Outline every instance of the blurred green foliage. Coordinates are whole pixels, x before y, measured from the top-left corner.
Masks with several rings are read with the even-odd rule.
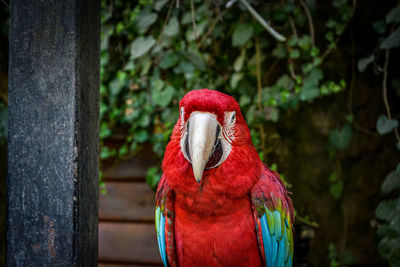
[[[124,157],[137,153],[144,144],[150,142],[153,146],[153,151],[161,158],[177,118],[179,99],[191,89],[208,88],[223,91],[235,97],[239,102],[253,136],[253,142],[265,162],[268,152],[265,145],[265,124],[278,122],[281,112],[295,108],[301,103],[308,103],[314,99],[339,92],[346,88],[346,81],[324,74],[322,64],[327,56],[335,46],[351,17],[353,7],[346,1],[332,1],[333,16],[326,21],[326,35],[315,36],[311,17],[307,17],[308,7],[296,1],[280,2],[265,4],[254,2],[258,13],[288,38],[287,42],[278,42],[269,35],[260,23],[256,22],[243,4],[239,1],[228,8],[221,2],[195,0],[192,9],[190,1],[140,1],[136,6],[128,1],[102,1],[101,84],[101,139],[104,140],[122,129],[126,143],[118,150],[102,146],[101,159],[117,156]],[[333,145],[338,149],[345,149],[351,140],[351,128],[345,126],[342,130],[331,134],[340,137]],[[147,181],[153,187],[158,183],[160,170],[151,168],[147,176]]]
[[[343,251],[342,255],[339,255],[335,246],[333,243],[329,243],[328,250],[328,256],[330,264],[330,267],[348,266],[352,266],[350,265],[354,264],[354,259],[350,251],[346,250]]]
[[[399,124],[395,114],[391,114],[391,109],[388,100],[387,91],[390,86],[399,93],[400,85],[399,80],[395,77],[390,83],[387,79],[388,66],[390,49],[400,48],[400,2],[394,8],[389,11],[385,18],[374,23],[372,27],[379,33],[379,37],[377,41],[379,49],[375,49],[370,55],[359,60],[357,66],[360,72],[365,71],[369,65],[373,65],[377,72],[383,73],[382,90],[384,105],[385,103],[386,113],[379,116],[376,123],[377,132],[382,135],[394,132],[397,142],[395,145],[400,152],[400,136],[398,130]],[[400,170],[400,162],[396,169],[388,174],[383,183],[381,189],[382,193],[388,194],[390,198],[379,203],[375,211],[378,222],[378,229],[377,234],[379,238],[378,250],[383,257],[389,262],[390,266],[400,266]],[[383,67],[379,66],[379,61],[380,51],[384,51],[384,62]]]

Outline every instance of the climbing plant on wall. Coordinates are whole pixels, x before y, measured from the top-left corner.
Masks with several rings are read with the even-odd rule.
[[[374,29],[379,33],[379,38],[377,44],[372,53],[358,60],[358,70],[363,73],[371,64],[376,74],[382,77],[382,99],[385,106],[386,113],[381,115],[377,118],[376,127],[379,134],[384,135],[391,133],[395,136],[396,143],[393,144],[400,150],[400,136],[398,130],[399,123],[395,114],[392,114],[390,103],[388,97],[388,90],[394,89],[400,97],[400,80],[396,77],[389,80],[388,68],[391,50],[400,48],[400,4],[397,4],[394,8],[390,10],[386,16],[373,24]],[[391,171],[384,180],[380,191],[388,196],[392,196],[381,202],[376,209],[376,216],[378,220],[378,229],[377,234],[379,238],[378,250],[383,257],[389,262],[390,266],[400,266],[400,167],[400,161],[395,170]]]
[[[117,155],[123,157],[136,153],[144,143],[151,143],[155,153],[161,158],[174,124],[178,117],[178,101],[188,90],[206,88],[223,91],[235,97],[239,102],[253,136],[253,142],[262,160],[267,161],[269,152],[267,143],[270,136],[265,132],[268,124],[278,122],[281,113],[318,98],[339,92],[346,88],[346,83],[343,79],[324,73],[323,62],[335,48],[353,15],[355,6],[345,0],[332,1],[333,16],[326,18],[323,34],[316,34],[312,13],[318,11],[303,1],[260,2],[247,0],[222,2],[193,0],[189,1],[141,1],[136,5],[119,0],[113,1],[103,1],[101,60],[101,140],[109,137],[118,129],[124,129],[126,143],[117,150],[102,146],[101,159]],[[155,187],[160,176],[160,167],[152,167],[147,176],[150,186]]]

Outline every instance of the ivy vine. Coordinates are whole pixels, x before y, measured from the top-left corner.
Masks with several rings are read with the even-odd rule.
[[[281,113],[317,98],[340,92],[346,88],[346,83],[343,79],[327,78],[323,71],[323,62],[335,47],[354,13],[354,7],[346,0],[332,1],[332,7],[338,16],[327,18],[325,26],[326,33],[323,37],[315,34],[310,8],[304,1],[285,1],[265,4],[253,1],[229,1],[225,4],[217,1],[165,1],[140,1],[136,5],[123,1],[102,1],[101,88],[101,141],[123,129],[125,144],[117,150],[102,146],[101,159],[115,156],[126,157],[136,153],[146,143],[151,143],[155,153],[161,158],[178,115],[178,101],[185,93],[192,89],[207,88],[223,91],[233,96],[238,100],[252,134],[253,142],[264,162],[268,157],[266,125],[277,122]],[[153,187],[157,184],[161,171],[157,165],[148,170],[147,181]]]
[[[382,114],[377,118],[376,127],[378,133],[382,135],[393,133],[395,137],[395,144],[398,150],[400,150],[400,138],[398,130],[399,122],[392,113],[388,97],[388,90],[391,89],[396,91],[400,97],[400,80],[396,77],[389,82],[389,77],[388,68],[391,50],[400,48],[400,3],[388,12],[385,18],[375,22],[373,26],[379,35],[378,43],[373,52],[369,55],[359,60],[357,66],[359,71],[363,72],[367,69],[369,65],[373,65],[375,74],[382,76],[382,100],[385,106],[386,114]],[[378,250],[383,257],[389,262],[390,266],[400,266],[400,161],[395,170],[391,171],[385,179],[381,187],[381,192],[388,195],[387,199],[380,202],[375,212],[378,221],[377,226],[377,234],[379,238]],[[383,64],[378,64],[383,60]]]

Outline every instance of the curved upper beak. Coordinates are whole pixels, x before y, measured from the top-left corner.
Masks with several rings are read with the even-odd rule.
[[[209,159],[213,151],[214,145],[215,144],[218,124],[217,120],[210,114],[201,112],[196,112],[189,118],[188,125],[188,148],[191,160],[194,176],[198,183],[201,181],[204,170]]]

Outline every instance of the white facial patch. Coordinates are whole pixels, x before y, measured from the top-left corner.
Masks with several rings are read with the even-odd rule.
[[[211,134],[214,138],[204,138],[209,142],[213,142],[204,147],[213,147],[212,151],[208,154],[208,159],[204,157],[203,162],[206,162],[204,169],[211,169],[219,166],[226,160],[229,155],[232,148],[231,144],[234,137],[234,131],[236,119],[234,111],[225,113],[224,118],[224,128],[220,125],[215,114],[207,112],[202,112],[196,111],[191,113],[189,118],[185,124],[184,118],[184,110],[182,106],[181,111],[180,125],[181,133],[181,138],[180,142],[181,150],[185,158],[191,163],[194,155],[192,149],[198,142],[192,138],[198,135],[198,130],[204,127],[197,128],[196,124],[200,122],[199,126],[204,126],[207,121],[207,125],[214,125],[210,129],[205,131],[204,134]]]

